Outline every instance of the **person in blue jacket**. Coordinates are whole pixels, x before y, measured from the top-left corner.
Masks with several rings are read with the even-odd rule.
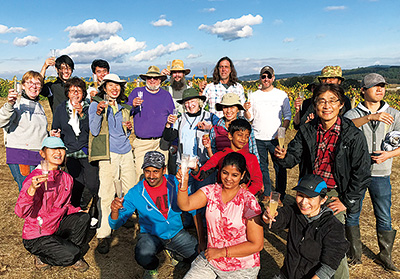
[[[182,212],[177,205],[177,196],[178,182],[175,176],[171,175],[166,175],[166,169],[165,158],[163,154],[157,151],[150,151],[145,154],[142,167],[145,178],[127,192],[123,198],[116,197],[111,204],[111,213],[108,220],[111,228],[115,230],[122,226],[131,215],[137,210],[139,215],[140,231],[135,249],[135,259],[139,265],[145,269],[145,273],[144,278],[157,278],[157,268],[159,264],[158,253],[165,249],[176,260],[183,260],[190,263],[197,255],[197,239],[183,229],[181,217]]]

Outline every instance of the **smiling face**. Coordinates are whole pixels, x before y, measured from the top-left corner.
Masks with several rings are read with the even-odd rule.
[[[380,84],[376,85],[367,89],[363,88],[362,89],[362,90],[364,94],[364,100],[368,102],[372,102],[375,103],[379,102],[384,98],[386,90],[384,82]]]
[[[321,206],[326,202],[327,198],[327,195],[324,199],[319,196],[313,197],[314,198],[309,197],[305,194],[300,192],[297,192],[296,197],[296,203],[302,214],[308,217],[312,217],[318,215],[321,209]]]
[[[185,75],[183,71],[173,71],[171,75],[172,76],[172,80],[173,79],[176,81],[180,81]]]
[[[70,66],[65,63],[63,63],[57,71],[58,75],[61,80],[65,82],[66,81],[70,78],[72,74],[72,70]]]
[[[108,72],[107,68],[101,68],[97,66],[95,69],[95,74],[97,77],[98,82],[101,82],[108,73],[109,75],[109,70]]]
[[[146,80],[146,86],[149,90],[153,91],[157,91],[159,89],[161,82],[161,78],[159,77],[147,77]]]
[[[231,142],[231,149],[235,151],[237,151],[241,149],[248,143],[250,135],[250,131],[246,129],[247,130],[240,130],[233,133],[233,137],[230,133],[228,133],[228,137]]]
[[[145,179],[149,186],[152,187],[157,187],[161,185],[163,181],[163,176],[166,172],[166,168],[157,169],[157,168],[149,166],[150,167],[147,167],[143,170]]]
[[[192,114],[197,113],[200,109],[199,103],[199,99],[198,98],[194,98],[185,102],[184,104],[187,112]]]
[[[22,86],[25,91],[25,92],[30,99],[34,100],[39,94],[41,90],[42,86],[42,85],[39,79],[35,78],[30,78],[23,83]]]
[[[226,83],[229,81],[229,77],[231,72],[231,66],[228,60],[224,60],[220,62],[218,67],[220,78],[222,83]]]
[[[83,92],[81,88],[76,86],[70,86],[68,93],[68,98],[71,102],[73,104],[77,104],[81,102],[83,98]]]
[[[62,148],[47,148],[45,147],[39,152],[42,157],[46,160],[48,161],[49,170],[56,170],[59,166],[63,164],[65,158],[66,150]]]
[[[223,114],[227,122],[230,122],[236,119],[237,118],[237,114],[239,111],[238,107],[236,105],[234,106],[223,106],[222,110],[223,112]]]
[[[344,105],[345,104],[341,104],[339,98],[334,93],[330,91],[326,91],[318,96],[316,102],[315,100],[316,108],[316,113],[323,123],[327,125],[327,127],[331,127],[336,121],[341,109]]]
[[[260,76],[261,88],[262,91],[268,91],[273,89],[273,83],[275,79],[275,76],[268,72],[265,72]]]
[[[221,169],[221,181],[225,189],[234,189],[239,187],[241,179],[244,177],[244,172],[242,175],[240,172],[234,165],[227,165]]]
[[[104,90],[110,98],[115,100],[119,96],[121,91],[121,87],[120,84],[111,81],[107,81],[105,85]]]

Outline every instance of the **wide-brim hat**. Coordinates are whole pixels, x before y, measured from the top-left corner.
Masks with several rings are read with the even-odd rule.
[[[185,75],[188,75],[191,71],[190,69],[186,69],[184,68],[184,64],[182,60],[176,59],[177,60],[173,60],[171,66],[170,71],[171,73],[175,71],[183,71]]]
[[[326,66],[322,69],[320,77],[319,75],[318,78],[319,81],[324,78],[337,78],[343,81],[344,79],[342,75],[342,70],[340,66]]]
[[[100,86],[103,86],[107,81],[111,81],[120,84],[121,86],[125,86],[127,82],[126,80],[122,80],[118,75],[114,74],[107,74],[103,79],[101,83],[100,82]]]
[[[223,107],[237,106],[239,110],[245,110],[240,101],[240,99],[238,95],[234,93],[227,93],[222,97],[221,102],[216,104],[215,107],[217,111],[222,111]]]
[[[146,74],[143,74],[139,75],[141,79],[145,80],[150,77],[159,77],[161,80],[161,82],[167,79],[167,76],[160,73],[160,69],[156,66],[150,66]]]
[[[311,198],[321,195],[323,195],[327,193],[327,185],[325,181],[319,176],[314,174],[305,174],[299,181],[297,186],[292,189],[299,192],[300,192],[306,195]]]
[[[318,78],[315,78],[312,83],[308,84],[309,85],[305,88],[308,89],[306,90],[313,91],[311,90],[313,86],[315,87],[319,85],[320,83]]]
[[[196,89],[192,88],[188,88],[183,91],[182,98],[181,100],[177,100],[178,103],[181,104],[182,104],[187,101],[191,99],[198,98],[204,101],[206,100],[206,96],[200,96]]]

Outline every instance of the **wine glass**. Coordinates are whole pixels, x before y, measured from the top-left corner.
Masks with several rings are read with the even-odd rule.
[[[175,109],[174,107],[173,112],[172,114],[177,117],[179,115],[179,111],[176,107]]]
[[[109,98],[108,94],[104,94],[104,98],[103,96],[104,101],[107,106],[109,105]]]
[[[284,148],[285,137],[286,129],[285,127],[279,127],[278,130],[277,135],[278,133],[278,140],[279,146],[280,148]]]
[[[118,198],[122,199],[124,196],[124,195],[122,187],[122,181],[119,179],[115,179],[114,181],[114,185],[116,193]],[[123,207],[119,209],[120,212],[125,211],[127,210]]]
[[[181,187],[183,186],[184,182],[184,178],[189,166],[190,156],[189,154],[182,154],[181,163],[182,179],[182,183]]]
[[[299,94],[299,99],[300,97],[302,101],[304,98],[304,91],[300,91]],[[302,109],[302,105],[301,103],[300,109]]]
[[[17,94],[17,101],[18,103],[20,99],[22,94],[22,86],[20,82],[19,83],[16,77],[14,77],[14,90]]]
[[[277,210],[277,208],[279,203],[280,193],[278,192],[272,191],[270,197],[270,204],[269,202],[270,214],[272,216],[274,216]],[[271,229],[272,224],[272,220],[270,220],[269,223],[269,228]]]
[[[167,70],[170,71],[171,65],[171,61],[167,61]]]
[[[40,164],[41,164],[42,173],[43,175],[47,175],[48,177],[49,170],[48,161],[46,160],[41,160]],[[47,192],[47,181],[45,181],[45,189]]]
[[[57,58],[56,57],[56,49],[50,49],[51,57]]]
[[[143,92],[141,91],[138,92],[138,97],[141,99],[143,99]],[[139,108],[140,112],[142,108],[142,105],[140,105]]]
[[[128,130],[127,132],[127,122],[131,121],[130,120],[130,115],[126,113],[122,113],[122,122],[125,133],[127,134]]]

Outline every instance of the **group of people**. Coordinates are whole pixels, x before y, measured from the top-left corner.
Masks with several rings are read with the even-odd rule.
[[[0,124],[5,129],[7,162],[20,191],[14,213],[24,219],[23,246],[35,256],[35,266],[41,270],[54,266],[69,266],[84,273],[89,267],[83,258],[88,247],[86,236],[89,228],[97,228],[98,252],[105,255],[110,249],[112,231],[132,223],[132,215],[136,213],[139,219],[140,231],[135,249],[135,259],[145,270],[144,278],[158,278],[159,253],[164,250],[172,262],[185,261],[193,264],[184,278],[257,278],[260,268],[260,252],[264,246],[263,228],[274,230],[288,229],[287,255],[280,273],[274,278],[349,278],[348,264],[361,264],[362,247],[359,223],[363,199],[368,188],[373,205],[380,251],[377,258],[387,270],[399,271],[392,261],[391,255],[396,233],[391,224],[391,190],[390,177],[392,158],[400,154],[396,139],[400,130],[399,112],[383,101],[386,81],[380,74],[368,74],[363,78],[361,91],[364,100],[353,110],[340,84],[344,80],[340,66],[328,66],[323,69],[309,99],[296,98],[293,120],[297,133],[287,147],[278,146],[278,128],[288,128],[292,118],[289,98],[285,92],[274,87],[275,73],[271,65],[260,69],[259,90],[246,97],[231,58],[223,57],[216,63],[211,83],[201,82],[197,91],[185,77],[190,72],[181,60],[174,60],[168,70],[150,66],[145,74],[139,76],[146,84],[125,95],[126,81],[111,73],[109,64],[103,60],[93,60],[94,85],[88,88],[83,80],[72,76],[75,64],[69,56],[47,58],[40,73],[31,70],[22,77],[22,93],[10,89],[7,101],[0,110]],[[287,184],[286,169],[299,165],[299,181],[294,204],[283,203]],[[47,131],[47,118],[39,101],[39,94],[48,98],[53,116],[51,129]],[[260,202],[269,205],[272,188],[280,193],[279,208],[275,213],[268,207],[262,212]],[[55,81],[44,84],[46,68],[55,65],[58,75]],[[271,182],[268,166],[269,153],[272,159],[276,176],[274,188]],[[196,227],[197,239],[185,229],[192,224]],[[160,86],[170,75],[170,86]],[[132,145],[129,137],[134,134]]]

